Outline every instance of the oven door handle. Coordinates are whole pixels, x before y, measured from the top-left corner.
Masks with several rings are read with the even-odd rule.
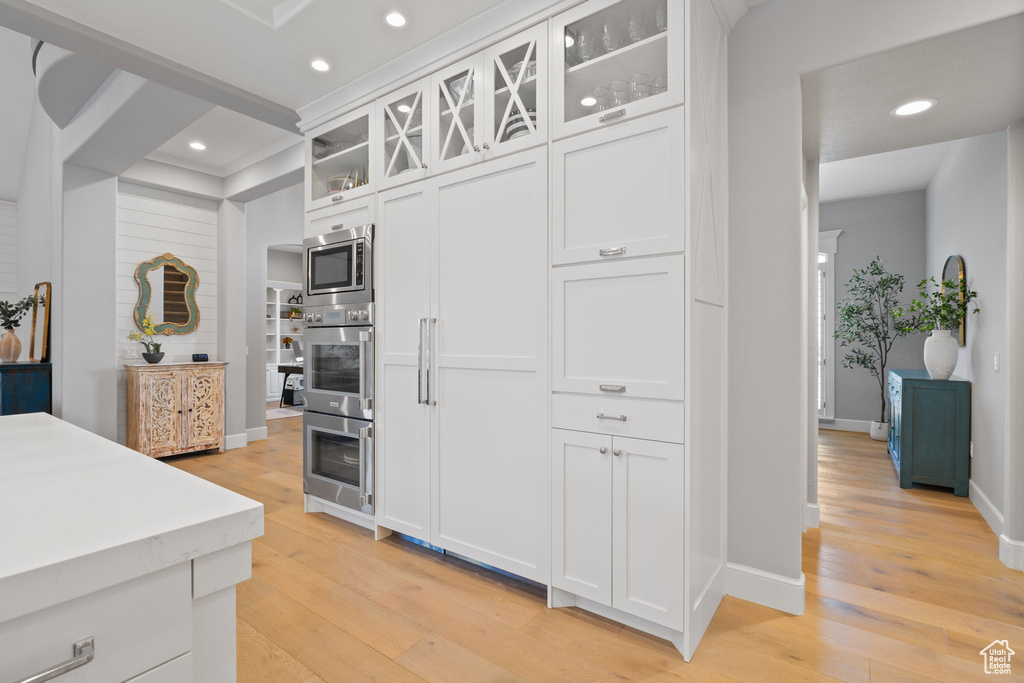
[[[366,445],[371,436],[371,427],[364,427],[358,429],[359,437],[359,496],[360,506],[365,507],[371,504],[372,498],[367,491],[366,477],[367,471],[367,452]]]
[[[372,340],[372,331],[359,331],[359,406],[360,410],[368,410],[372,409],[372,400],[367,392],[367,374],[370,370],[367,366],[369,345]]]

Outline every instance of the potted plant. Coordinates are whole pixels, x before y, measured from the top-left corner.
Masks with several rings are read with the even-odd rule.
[[[15,334],[13,329],[20,326],[20,322],[25,313],[35,304],[35,295],[29,295],[23,299],[12,302],[0,301],[0,326],[5,330],[3,335],[0,339],[0,362],[9,363],[16,362],[20,356],[22,348],[21,342]]]
[[[290,309],[289,315],[289,319],[301,319],[302,315],[302,309],[298,307],[294,307]]]
[[[932,379],[947,380],[952,375],[958,361],[959,340],[951,333],[965,323],[968,313],[978,313],[980,309],[975,306],[971,311],[970,304],[977,296],[976,292],[969,289],[963,280],[953,279],[938,283],[933,276],[918,283],[919,297],[912,300],[907,308],[900,308],[895,314],[902,319],[904,328],[909,332],[931,332],[924,345],[924,363]]]
[[[847,285],[847,295],[838,306],[835,335],[842,347],[850,349],[841,361],[844,368],[864,368],[877,380],[880,394],[880,419],[871,422],[870,435],[874,440],[886,440],[888,433],[886,413],[887,366],[890,352],[896,340],[910,332],[897,322],[898,298],[903,289],[905,278],[901,274],[888,272],[878,256],[865,269],[855,269]]]
[[[141,325],[141,332],[135,329],[129,333],[128,338],[132,341],[140,342],[146,350],[142,355],[145,360],[152,364],[160,363],[165,354],[161,351],[161,343],[155,342],[153,338],[155,334],[155,324],[153,320],[153,315],[149,315],[143,321]]]

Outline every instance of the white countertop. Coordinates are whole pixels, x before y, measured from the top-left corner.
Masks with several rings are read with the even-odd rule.
[[[256,538],[264,533],[262,504],[136,452],[44,413],[0,417],[0,622]]]

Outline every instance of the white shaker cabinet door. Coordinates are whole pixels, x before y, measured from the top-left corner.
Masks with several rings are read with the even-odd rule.
[[[377,463],[376,496],[377,524],[425,540],[430,540],[430,459],[433,410],[426,402],[426,348],[431,305],[430,266],[431,232],[427,206],[429,202],[424,183],[419,183],[379,194],[379,220],[375,239],[377,263],[377,410],[376,415]]]
[[[433,470],[437,498],[432,543],[533,580],[546,582],[549,578],[547,330],[546,299],[547,150],[537,149],[508,156],[437,178],[436,210],[438,230],[437,309],[432,343],[436,345],[437,373],[432,373],[432,399],[437,401],[438,448]]]
[[[609,606],[612,598],[612,437],[603,435],[566,430],[554,429],[552,435],[552,584],[556,587]]]
[[[552,328],[553,370],[552,387],[554,391],[612,396],[684,400],[684,261],[681,255],[558,268],[552,270]]]
[[[676,630],[683,630],[683,467],[684,449],[682,445],[618,437],[612,437],[613,489],[613,607]]]
[[[557,142],[552,147],[552,263],[556,265],[583,262],[619,260],[630,257],[682,252],[685,244],[685,186],[684,123],[682,109],[675,109]]]
[[[374,223],[376,214],[374,196],[350,201],[318,211],[307,214],[304,236],[306,238],[329,234],[337,230],[356,227]]]

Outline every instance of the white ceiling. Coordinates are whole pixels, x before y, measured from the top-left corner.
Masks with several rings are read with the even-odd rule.
[[[301,136],[221,107],[216,107],[164,144],[147,157],[153,160],[168,163],[221,177],[228,175],[264,157],[282,150],[301,141]],[[200,152],[188,147],[191,141],[201,141],[208,148]]]
[[[102,33],[292,109],[298,109],[489,8],[499,4],[501,0],[395,0],[391,3],[326,0],[298,3],[287,0],[107,0],[101,2],[74,0],[28,0],[31,4]],[[394,29],[383,23],[384,10],[400,9],[410,20],[403,29]],[[308,65],[313,58],[324,58],[332,67],[328,73],[314,72]],[[280,24],[277,12],[294,9],[293,16]],[[275,30],[267,20],[279,24]]]
[[[924,146],[882,153],[821,164],[819,168],[819,202],[823,203],[842,200],[926,189],[949,150],[952,143],[947,141]]]
[[[31,70],[31,55],[29,38],[0,26],[0,200],[17,201],[28,131],[34,97],[34,77]]]
[[[937,37],[804,76],[804,145],[807,156],[829,162],[994,132],[1024,118],[1024,14]],[[937,98],[937,106],[921,115],[899,118],[889,114],[899,104],[918,98]]]

